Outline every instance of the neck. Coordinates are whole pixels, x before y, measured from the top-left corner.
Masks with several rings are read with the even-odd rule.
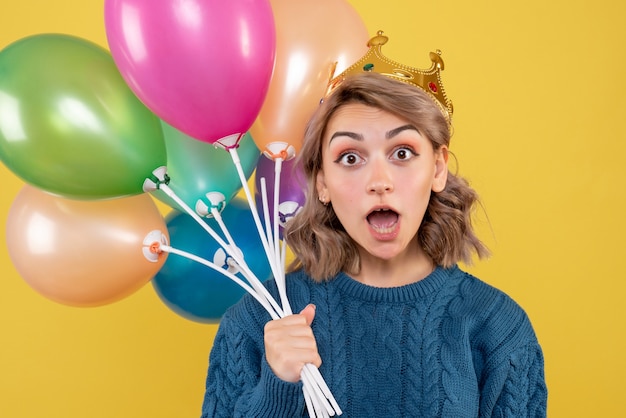
[[[361,268],[359,273],[350,275],[356,280],[364,284],[376,287],[394,287],[401,286],[417,282],[425,278],[434,270],[435,266],[433,262],[417,244],[414,250],[410,251],[408,250],[397,256],[391,259],[383,259],[373,256],[365,251],[361,251]]]

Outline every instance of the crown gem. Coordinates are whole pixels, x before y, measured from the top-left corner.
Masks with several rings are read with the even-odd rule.
[[[363,70],[369,72],[373,70],[374,66],[374,64],[370,63],[363,65]]]
[[[430,82],[428,86],[429,86],[429,88],[432,92],[437,93],[438,90],[436,84],[434,82]]]

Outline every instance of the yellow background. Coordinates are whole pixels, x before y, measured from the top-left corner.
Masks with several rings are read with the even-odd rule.
[[[624,260],[626,148],[626,48],[625,3],[618,1],[527,0],[522,2],[466,1],[351,0],[372,34],[382,28],[391,39],[385,55],[418,67],[429,66],[428,51],[438,48],[444,52],[446,88],[455,105],[455,133],[452,146],[462,172],[482,196],[484,208],[476,222],[481,234],[494,255],[469,270],[510,294],[528,311],[545,351],[550,417],[626,417],[626,405],[623,401],[626,373],[624,323],[626,316]],[[106,307],[84,309],[67,307],[47,300],[29,288],[16,272],[9,259],[4,238],[7,212],[22,183],[2,165],[0,179],[0,416],[16,418],[45,417],[189,418],[199,416],[208,355],[216,328],[182,319],[163,305],[150,285],[128,298]],[[61,32],[83,37],[106,46],[102,1],[68,0],[4,0],[0,9],[0,48],[33,33]]]

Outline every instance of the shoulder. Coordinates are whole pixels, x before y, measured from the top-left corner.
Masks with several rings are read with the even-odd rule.
[[[512,298],[507,294],[499,289],[458,268],[454,268],[450,270],[451,278],[451,285],[455,287],[455,297],[448,306],[448,314],[453,317],[462,317],[469,320],[470,336],[475,345],[487,354],[493,353],[497,350],[512,351],[520,347],[538,343],[531,323],[524,309]]]
[[[451,303],[450,310],[468,313],[473,312],[478,315],[478,320],[486,320],[490,319],[495,320],[504,316],[512,316],[519,319],[526,318],[526,315],[522,307],[506,293],[499,289],[464,271],[457,267],[454,267],[449,270],[449,286],[453,287],[453,292],[456,297],[455,303]]]

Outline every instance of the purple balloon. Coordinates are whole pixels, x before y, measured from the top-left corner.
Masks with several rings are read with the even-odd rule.
[[[295,159],[283,161],[280,176],[279,205],[278,207],[280,231],[282,235],[282,228],[289,219],[295,215],[302,206],[305,200],[305,193],[306,183],[301,168],[295,164]],[[262,154],[257,164],[255,179],[256,190],[255,199],[258,211],[263,219],[263,207],[261,191],[261,178],[265,178],[270,219],[273,217],[275,176],[275,161]]]

